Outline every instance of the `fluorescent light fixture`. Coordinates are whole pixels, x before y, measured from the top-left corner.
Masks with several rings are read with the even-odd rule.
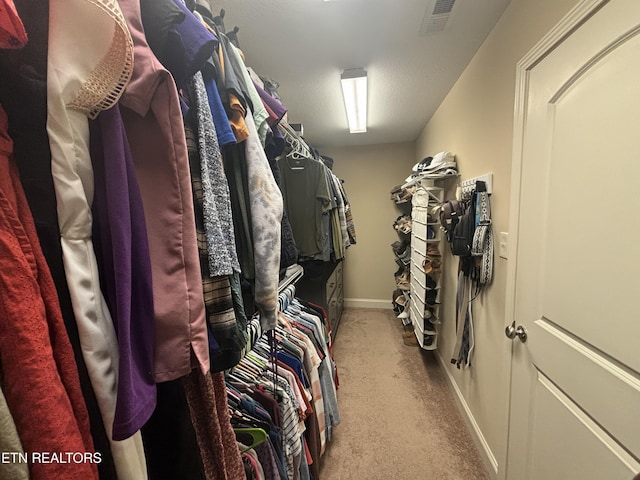
[[[362,133],[367,131],[367,73],[363,68],[345,70],[341,76],[341,83],[349,127],[350,133]]]

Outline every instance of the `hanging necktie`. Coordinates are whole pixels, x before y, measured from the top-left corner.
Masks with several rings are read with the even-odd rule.
[[[456,331],[457,335],[456,342],[451,360],[451,363],[456,365],[459,369],[462,366],[471,367],[471,359],[475,345],[474,334],[474,329],[472,309],[472,299],[473,283],[469,277],[464,275],[462,269],[459,274],[458,283],[458,288],[456,302]]]
[[[458,276],[458,285],[456,295],[456,342],[451,359],[451,364],[458,364],[461,350],[464,340],[464,335],[466,320],[466,315],[468,299],[467,295],[468,289],[468,277],[464,275],[464,271],[460,270]]]
[[[477,280],[480,286],[486,285],[490,283],[492,278],[493,264],[493,237],[491,223],[491,213],[489,195],[486,191],[477,192],[477,207],[480,216],[479,223],[475,230],[471,252],[472,256],[482,257],[481,262],[479,276]]]
[[[474,330],[472,302],[470,300],[467,305],[465,320],[465,328],[463,334],[463,339],[457,365],[459,369],[461,365],[468,367],[471,367],[471,359],[475,345]],[[468,294],[470,299],[473,287],[470,281],[468,286],[469,290]]]

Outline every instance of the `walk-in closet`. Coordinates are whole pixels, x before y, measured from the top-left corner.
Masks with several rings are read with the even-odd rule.
[[[0,480],[640,480],[640,390],[634,273],[640,266],[634,180],[639,177],[640,2],[631,0],[0,0]]]

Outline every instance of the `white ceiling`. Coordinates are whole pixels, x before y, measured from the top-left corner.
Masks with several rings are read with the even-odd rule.
[[[238,39],[248,65],[260,75],[272,78],[280,84],[279,92],[289,112],[289,121],[304,124],[304,138],[316,148],[356,145],[391,143],[415,140],[504,11],[510,0],[457,0],[453,7],[445,31],[420,35],[423,18],[433,12],[435,0],[210,0],[215,15],[225,8],[224,22],[227,31],[239,26]],[[361,67],[367,69],[369,88],[368,115],[368,132],[349,135],[340,87],[340,75],[343,70]]]

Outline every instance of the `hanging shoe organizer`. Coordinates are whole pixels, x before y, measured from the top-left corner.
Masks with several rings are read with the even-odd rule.
[[[410,307],[410,318],[416,338],[421,348],[428,350],[435,350],[437,346],[440,310],[442,257],[442,234],[437,217],[434,213],[444,200],[444,189],[423,181],[413,194],[411,215],[412,219],[410,285],[411,290]]]

